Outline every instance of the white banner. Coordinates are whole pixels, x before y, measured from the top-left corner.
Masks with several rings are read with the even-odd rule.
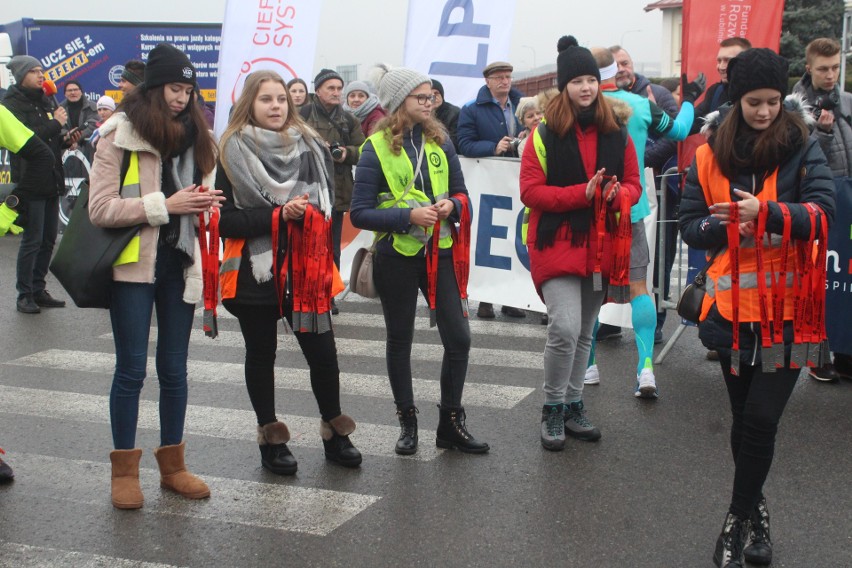
[[[471,234],[471,266],[468,290],[470,299],[541,312],[545,312],[545,307],[535,290],[529,270],[529,259],[526,246],[522,244],[520,235],[524,206],[520,199],[519,182],[520,160],[509,158],[471,158],[459,157],[473,210]],[[650,265],[648,269],[648,290],[652,289],[656,237],[655,230],[657,203],[652,169],[646,168],[646,194],[651,204],[651,214],[644,220],[650,251]],[[341,252],[341,276],[348,281],[353,256],[358,248],[371,246],[373,233],[361,230]],[[630,305],[607,304],[601,309],[600,318],[602,322],[632,328]]]
[[[515,7],[515,0],[410,0],[404,52],[404,65],[417,70],[441,81],[445,91],[445,99],[459,106],[473,99],[484,82],[482,71],[489,62],[508,60]]]
[[[322,0],[290,0],[285,4],[271,0],[260,0],[251,4],[236,0],[227,0],[223,22],[218,75],[215,131],[218,138],[226,128],[231,107],[241,93],[246,76],[255,70],[271,70],[276,72],[287,82],[296,77],[309,77],[313,70]]]

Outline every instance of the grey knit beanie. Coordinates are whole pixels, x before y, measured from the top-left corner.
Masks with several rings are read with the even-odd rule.
[[[20,84],[29,72],[31,70],[36,67],[42,67],[41,63],[34,57],[27,55],[16,55],[6,64],[15,79],[16,83]]]
[[[343,92],[344,97],[344,101],[346,101],[350,93],[354,91],[359,91],[363,92],[368,96],[374,92],[374,90],[368,82],[360,81],[355,80],[347,84]]]
[[[415,70],[403,67],[393,68],[384,64],[378,64],[371,72],[371,81],[376,87],[377,95],[383,108],[391,113],[397,110],[403,103],[408,95],[416,88],[424,83],[432,85],[429,77]]]

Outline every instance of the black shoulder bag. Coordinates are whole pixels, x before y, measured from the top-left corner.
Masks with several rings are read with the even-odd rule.
[[[722,250],[722,246],[713,252],[710,258],[702,269],[695,277],[693,281],[684,290],[677,304],[676,311],[683,319],[698,324],[703,304],[703,301],[706,294],[706,274],[715,259]]]
[[[81,308],[110,308],[110,291],[113,280],[112,269],[114,263],[140,229],[139,225],[117,228],[103,228],[93,225],[89,216],[89,184],[83,183],[69,220],[49,269],[65,289],[76,305]],[[123,156],[119,184],[122,185],[130,165],[130,151],[125,151]]]

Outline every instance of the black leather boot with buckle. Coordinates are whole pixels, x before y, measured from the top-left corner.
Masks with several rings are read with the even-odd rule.
[[[417,408],[413,406],[396,411],[399,420],[401,431],[400,435],[395,447],[395,452],[400,455],[411,455],[417,452],[418,437]]]
[[[488,444],[476,440],[467,430],[465,424],[465,413],[464,408],[448,408],[439,405],[440,411],[440,418],[436,434],[436,445],[440,448],[450,449],[454,448],[466,453],[481,454],[488,452],[490,448]]]
[[[772,559],[772,543],[770,537],[770,518],[765,497],[762,497],[753,510],[750,519],[750,527],[748,543],[744,550],[744,557],[748,563],[763,565],[767,565],[771,563]]]

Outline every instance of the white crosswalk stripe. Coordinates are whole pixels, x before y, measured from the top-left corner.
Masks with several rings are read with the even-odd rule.
[[[115,356],[111,353],[51,349],[6,362],[6,364],[40,368],[109,374],[114,372]],[[466,382],[464,396],[466,405],[508,409],[513,407],[536,389],[532,388]],[[194,383],[214,383],[238,385],[244,384],[244,365],[237,363],[209,362],[189,359],[188,366],[189,380]],[[385,376],[350,373],[341,373],[340,384],[341,392],[345,394],[383,398],[392,398],[388,380]],[[309,370],[275,367],[277,388],[311,392]],[[440,402],[440,381],[414,378],[413,382],[416,400]],[[154,357],[148,359],[148,376],[156,376]]]
[[[105,568],[178,568],[172,565],[131,560],[108,556],[72,551],[61,550],[54,548],[33,546],[24,544],[8,542],[4,543],[0,542],[0,568]]]
[[[109,397],[60,391],[4,386],[0,402],[0,412],[103,424],[109,424]],[[239,440],[256,440],[256,418],[253,411],[191,405],[187,406],[185,433],[189,434]],[[393,444],[399,433],[398,426],[386,426],[359,422],[356,432],[352,436],[352,441],[362,453],[375,456],[394,457]],[[319,432],[320,419],[316,417],[295,416],[281,412],[290,430],[292,438],[288,445],[295,447],[323,447]],[[158,401],[140,400],[138,428],[159,430]],[[434,432],[420,429],[422,443],[415,454],[406,459],[429,461],[437,457],[442,450],[426,442],[434,439]]]
[[[543,369],[543,356],[541,352],[520,351],[471,347],[469,361],[470,365],[491,365],[514,368]],[[336,337],[337,354],[342,357],[358,356],[365,357],[374,357],[385,352],[385,341],[353,339]],[[244,348],[244,341],[241,333],[237,331],[219,331],[219,336],[215,339],[208,338],[201,329],[193,329],[190,340],[192,344]],[[441,362],[443,358],[444,350],[442,345],[415,343],[412,347],[411,356],[412,360]],[[291,352],[302,352],[295,337],[290,334],[279,334],[279,350]],[[151,328],[150,341],[156,340],[156,328]],[[112,339],[112,333],[99,336],[103,339]]]
[[[377,496],[207,476],[202,477],[211,489],[211,499],[189,500],[159,488],[159,471],[140,466],[140,483],[146,500],[142,512],[189,517],[325,536],[380,499]],[[104,481],[110,479],[110,463],[68,459],[32,454],[16,454],[15,465],[20,477],[27,479],[27,485],[20,490],[33,494],[63,500],[112,508]],[[74,479],[73,487],[69,488],[54,481],[63,478]],[[143,456],[143,466],[146,460],[153,462],[153,456]]]

